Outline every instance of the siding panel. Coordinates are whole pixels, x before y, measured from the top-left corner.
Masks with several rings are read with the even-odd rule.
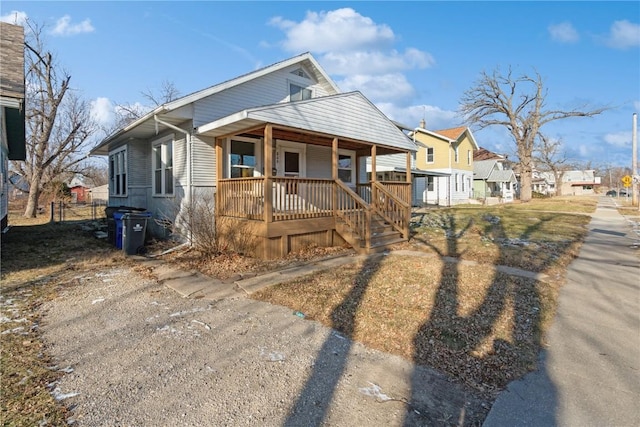
[[[193,168],[192,175],[193,185],[198,186],[212,186],[216,185],[216,167],[215,144],[214,139],[202,137],[192,137],[192,148]]]
[[[194,128],[215,120],[248,108],[275,104],[287,101],[289,93],[288,81],[305,86],[307,81],[311,84],[307,87],[312,89],[314,98],[329,95],[321,85],[294,75],[290,72],[300,67],[296,65],[261,77],[238,86],[230,88],[203,99],[195,102],[194,111]]]

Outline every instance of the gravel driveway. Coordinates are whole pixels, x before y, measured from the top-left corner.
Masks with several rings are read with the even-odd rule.
[[[434,371],[418,367],[401,358],[369,349],[342,336],[318,323],[295,316],[290,309],[252,300],[241,295],[216,301],[183,297],[156,281],[141,276],[128,268],[113,268],[76,277],[78,285],[66,288],[59,298],[44,305],[45,314],[41,326],[45,341],[59,369],[67,372],[57,385],[56,396],[72,408],[75,426],[359,426],[470,425],[482,420],[489,409],[486,402]]]

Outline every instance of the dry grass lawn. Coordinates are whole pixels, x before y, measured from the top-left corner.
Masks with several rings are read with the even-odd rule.
[[[579,251],[590,217],[584,213],[595,210],[596,200],[592,198],[575,198],[561,201],[490,207],[467,207],[427,210],[414,216],[412,240],[395,248],[422,251],[424,256],[389,255],[373,257],[364,263],[307,277],[255,293],[254,298],[290,307],[373,348],[400,355],[417,363],[437,368],[481,392],[491,395],[535,367],[537,356],[544,343],[544,334],[550,325],[555,313],[558,292],[563,282],[566,268]],[[546,275],[545,281],[497,272],[496,265],[504,265]]]

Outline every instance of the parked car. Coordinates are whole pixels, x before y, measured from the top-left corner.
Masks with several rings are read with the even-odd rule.
[[[622,188],[624,189],[620,189],[618,195],[621,197],[628,197],[631,195],[631,191],[630,189]]]
[[[617,197],[617,193],[616,190],[610,190],[606,192],[606,196],[615,197]]]

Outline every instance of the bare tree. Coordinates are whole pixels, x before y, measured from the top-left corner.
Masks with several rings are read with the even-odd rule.
[[[534,148],[534,162],[540,169],[552,172],[555,180],[555,192],[556,196],[562,196],[562,182],[565,172],[571,169],[570,160],[563,148],[563,144],[561,139],[552,139],[540,133],[539,133],[537,142]]]
[[[27,21],[29,37],[25,42],[25,62],[27,87],[26,100],[26,140],[27,158],[25,162],[14,162],[13,166],[29,183],[29,192],[24,217],[35,217],[41,192],[48,183],[58,180],[66,173],[80,170],[86,157],[84,151],[96,127],[90,115],[90,105],[80,98],[70,87],[71,76],[57,65],[54,55],[47,51],[41,36],[42,27]]]
[[[141,117],[153,108],[154,108],[177,99],[181,94],[173,82],[164,80],[157,91],[150,89],[140,92],[143,98],[149,102],[151,106],[147,107],[139,103],[120,103],[116,105],[115,110],[116,119],[112,126],[101,129],[108,135],[136,120]]]
[[[503,75],[496,69],[491,75],[483,71],[479,80],[474,87],[465,92],[461,100],[460,110],[466,120],[482,129],[494,125],[505,127],[510,133],[515,143],[521,172],[521,201],[531,201],[532,192],[531,183],[533,165],[533,155],[535,140],[542,126],[550,122],[571,117],[590,117],[602,113],[607,108],[600,108],[588,111],[581,111],[577,109],[567,111],[546,109],[547,91],[544,86],[542,77],[536,71],[534,78],[525,74],[519,77],[514,77],[510,68],[507,74]]]
[[[180,93],[176,86],[173,82],[167,80],[163,80],[160,85],[160,87],[156,93],[150,89],[145,90],[141,94],[154,106],[159,106],[172,101],[176,99],[180,96]]]

